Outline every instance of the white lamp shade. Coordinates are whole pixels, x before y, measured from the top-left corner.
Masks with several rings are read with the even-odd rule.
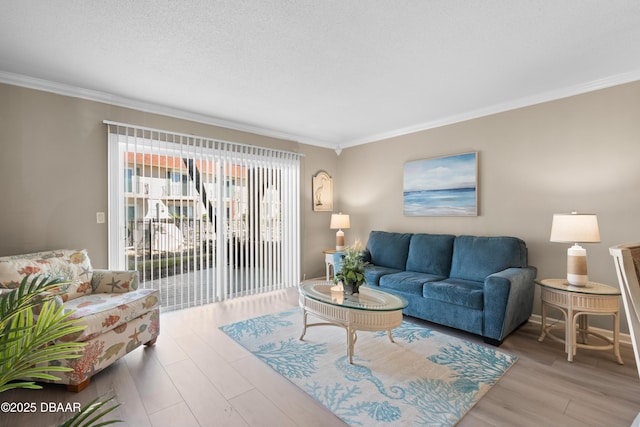
[[[350,227],[350,220],[349,215],[340,213],[338,214],[332,214],[331,219],[330,225],[330,229],[349,229]]]
[[[569,214],[554,214],[553,219],[550,238],[550,242],[583,243],[593,243],[600,242],[599,227],[598,229],[597,215],[593,214],[579,214],[574,212]]]

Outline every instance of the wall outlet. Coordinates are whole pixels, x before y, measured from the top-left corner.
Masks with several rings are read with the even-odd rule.
[[[105,223],[105,213],[103,212],[97,212],[96,215],[96,221],[98,224],[102,224]]]

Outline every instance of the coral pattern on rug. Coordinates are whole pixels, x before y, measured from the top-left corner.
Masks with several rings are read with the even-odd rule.
[[[221,330],[322,404],[345,422],[353,426],[454,426],[516,361],[516,357],[493,348],[452,337],[406,321],[393,332],[395,343],[390,342],[385,332],[359,332],[354,357],[354,364],[349,364],[346,352],[346,332],[342,328],[326,326],[308,329],[303,341],[298,339],[302,328],[302,314],[299,308],[283,312],[222,326]]]

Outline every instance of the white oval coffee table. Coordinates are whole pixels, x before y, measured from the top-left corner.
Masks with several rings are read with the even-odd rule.
[[[347,352],[351,365],[353,361],[354,348],[357,338],[356,331],[386,331],[390,341],[394,343],[391,331],[402,323],[403,318],[402,311],[408,304],[403,298],[365,286],[361,287],[359,294],[351,295],[346,295],[331,282],[323,281],[315,281],[302,283],[299,288],[300,292],[300,304],[303,309],[303,329],[300,340],[304,338],[307,328],[314,326],[330,325],[342,327],[347,331]],[[326,321],[325,322],[307,323],[309,314]]]

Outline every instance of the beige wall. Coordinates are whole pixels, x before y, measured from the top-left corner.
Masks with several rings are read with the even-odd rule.
[[[590,279],[619,287],[608,248],[615,244],[640,240],[640,89],[640,81],[603,90],[374,143],[345,149],[339,158],[340,179],[337,185],[342,210],[351,215],[352,229],[345,232],[348,244],[357,238],[366,241],[369,230],[379,230],[483,235],[511,235],[521,237],[528,245],[531,265],[538,266],[538,278],[565,277],[567,244],[548,242],[553,213],[576,211],[598,214],[602,243],[583,245],[587,249]],[[479,152],[479,217],[407,217],[403,215],[403,164],[408,161],[461,153],[470,151]],[[537,297],[533,312],[540,313]]]
[[[322,168],[335,178],[335,210],[351,214],[352,229],[346,231],[347,244],[358,238],[365,242],[371,229],[381,230],[486,235],[515,235],[528,243],[531,264],[539,268],[539,277],[564,277],[567,245],[548,242],[552,213],[575,210],[598,213],[602,243],[587,245],[590,279],[618,286],[607,247],[618,243],[640,241],[640,168],[640,81],[582,95],[361,146],[345,149],[338,158],[332,150],[286,141],[8,85],[0,85],[0,256],[63,247],[87,247],[96,268],[107,267],[107,227],[95,223],[95,212],[107,212],[107,149],[104,119],[305,153],[301,166],[302,273],[310,278],[324,274],[322,249],[334,246],[334,232],[328,229],[330,213],[312,211],[311,176]],[[407,161],[467,152],[479,151],[479,191],[480,213],[479,217],[404,217],[402,210],[402,165]],[[537,298],[534,312],[539,313]]]
[[[108,212],[107,181],[107,132],[103,119],[232,141],[304,153],[301,163],[301,177],[302,273],[308,277],[317,277],[325,272],[321,250],[333,244],[327,214],[313,213],[311,207],[311,175],[324,168],[331,174],[335,174],[336,156],[332,150],[187,121],[60,95],[8,85],[0,85],[0,256],[11,255],[64,247],[88,249],[94,268],[106,268],[108,261],[107,226],[96,222],[96,212]]]

